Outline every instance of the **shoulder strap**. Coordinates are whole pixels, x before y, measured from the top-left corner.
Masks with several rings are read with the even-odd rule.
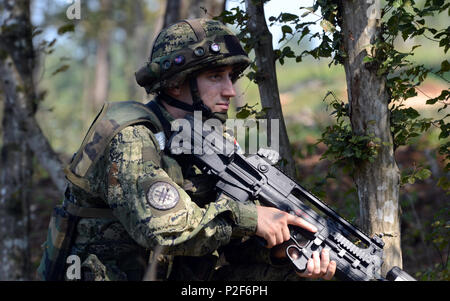
[[[90,188],[86,176],[98,160],[103,154],[113,137],[123,129],[128,126],[140,123],[145,124],[154,133],[162,131],[163,127],[155,113],[143,104],[135,101],[128,101],[124,102],[105,103],[91,126],[80,147],[70,164],[66,167],[65,171],[67,179],[73,184],[88,192],[93,193]]]
[[[162,126],[166,139],[169,139],[171,134],[171,125],[169,121],[165,118],[164,117],[162,112],[158,104],[157,105],[157,101],[160,101],[158,97],[156,101],[152,101],[146,104],[147,107],[155,114],[159,121]]]

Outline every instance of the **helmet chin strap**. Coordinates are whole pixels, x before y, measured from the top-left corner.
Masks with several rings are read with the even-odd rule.
[[[190,90],[193,102],[193,107],[195,111],[201,111],[204,115],[203,117],[207,119],[211,118],[213,113],[210,108],[206,106],[200,96],[198,89],[197,81],[196,76],[190,76],[188,80],[189,82]]]
[[[189,82],[190,90],[193,102],[193,104],[191,105],[181,101],[163,92],[158,95],[158,98],[165,101],[168,104],[172,106],[189,112],[200,111],[202,112],[203,116],[202,116],[204,120],[214,118],[220,120],[223,124],[228,117],[228,113],[215,113],[208,107],[204,103],[200,96],[198,89],[197,81],[195,76],[191,76],[188,80]]]

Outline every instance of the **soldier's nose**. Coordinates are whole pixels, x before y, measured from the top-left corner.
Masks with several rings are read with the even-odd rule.
[[[229,98],[234,97],[236,96],[236,92],[233,84],[231,80],[232,79],[227,78],[225,83],[224,84],[222,88],[222,95]]]

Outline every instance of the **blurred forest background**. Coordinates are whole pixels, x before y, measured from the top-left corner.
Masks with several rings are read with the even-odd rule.
[[[135,100],[145,102],[149,100],[144,90],[135,83],[134,73],[147,61],[155,34],[167,20],[166,7],[175,1],[153,0],[114,1],[100,0],[81,1],[80,19],[69,20],[67,13],[72,1],[32,0],[31,5],[31,20],[34,27],[33,45],[38,51],[35,73],[38,100],[36,118],[45,136],[61,161],[67,164],[104,101]],[[318,142],[326,128],[336,122],[330,100],[334,97],[346,103],[347,89],[344,67],[330,63],[332,59],[306,57],[300,63],[286,57],[282,66],[278,60],[276,67],[282,109],[299,174],[299,181],[352,222],[358,223],[359,212],[358,197],[354,182],[345,170],[333,168],[328,160],[321,159],[327,148],[323,142]],[[435,127],[431,127],[420,135],[410,138],[410,144],[396,148],[395,157],[400,170],[405,179],[400,191],[402,247],[404,269],[421,280],[449,280],[449,240],[448,185],[437,185],[440,178],[449,180],[449,173],[444,168],[446,159],[436,151],[444,143]],[[30,279],[35,279],[35,272],[42,254],[40,246],[45,240],[51,208],[63,199],[45,168],[34,157],[30,199],[29,264],[31,268]],[[442,118],[448,111],[438,111],[439,104],[425,104],[428,99],[436,97],[449,88],[448,72],[439,77],[431,73],[417,89],[417,95],[408,99],[405,103],[419,112],[423,118]],[[243,5],[238,0],[208,1],[188,0],[178,5],[182,17],[210,17]],[[420,37],[414,41],[398,39],[398,46],[407,48],[414,43],[422,44],[411,59],[430,68],[439,68],[443,60],[450,57],[431,39]],[[258,86],[244,76],[236,85],[238,96],[229,117],[234,117],[238,108],[246,105],[260,108]],[[277,16],[284,10],[301,15],[300,7],[312,6],[312,1],[271,0],[265,7],[266,18]],[[321,41],[303,39],[301,43],[283,41],[283,48],[287,45],[298,51],[312,48]],[[431,19],[435,27],[449,28],[449,15],[445,12]],[[276,50],[283,33],[281,26],[275,24],[269,28],[273,35],[273,45]],[[423,169],[431,170],[430,175],[417,173],[415,177],[405,177]],[[312,32],[323,30],[318,22],[309,26]],[[0,92],[0,120],[4,117],[3,106],[4,100]],[[312,23],[318,17],[306,16]]]

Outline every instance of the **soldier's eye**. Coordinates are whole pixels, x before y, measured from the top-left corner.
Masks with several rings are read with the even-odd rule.
[[[210,78],[214,80],[220,80],[222,77],[222,75],[220,74],[212,74]]]

